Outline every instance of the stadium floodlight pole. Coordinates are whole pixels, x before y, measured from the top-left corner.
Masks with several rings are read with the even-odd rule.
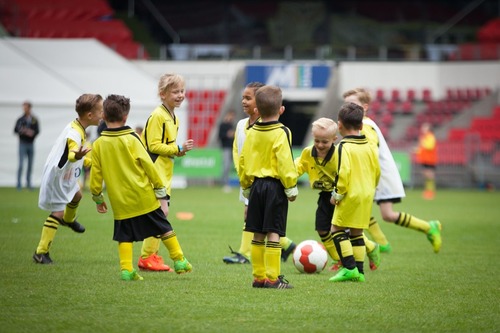
[[[179,44],[180,42],[180,37],[179,35],[168,22],[165,18],[151,1],[152,0],[142,0],[144,4],[149,11],[160,25],[163,29],[169,36],[172,40],[174,44]]]
[[[441,26],[434,31],[430,36],[429,40],[430,44],[435,44],[437,39],[446,33],[450,29],[466,16],[477,7],[485,0],[476,0],[471,2],[451,18]]]

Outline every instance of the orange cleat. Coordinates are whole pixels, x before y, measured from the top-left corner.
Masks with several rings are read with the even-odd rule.
[[[140,256],[138,264],[139,269],[143,270],[156,271],[163,271],[172,272],[173,270],[172,268],[165,264],[164,263],[162,257],[158,255],[155,253],[148,257],[149,258],[144,259]]]

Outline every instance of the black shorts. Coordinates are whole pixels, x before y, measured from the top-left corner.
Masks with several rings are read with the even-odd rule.
[[[146,238],[151,237],[159,237],[168,232],[174,230],[164,214],[160,207],[159,208],[149,213],[128,219],[114,221],[114,231],[113,240],[120,242],[127,242],[142,241]]]
[[[385,199],[377,200],[376,203],[378,205],[380,205],[380,203],[388,202],[395,203],[399,203],[403,200],[400,198],[387,198],[389,199]]]
[[[245,226],[245,231],[249,232],[265,234],[271,232],[276,233],[281,237],[286,236],[286,227],[288,207],[288,200],[284,191],[284,187],[278,179],[269,178],[255,178],[251,188],[248,205],[247,218]]]
[[[334,212],[335,206],[330,203],[331,196],[331,192],[321,191],[317,202],[317,206],[315,224],[315,230],[319,232],[321,231],[325,231],[329,232],[331,230],[331,226]]]

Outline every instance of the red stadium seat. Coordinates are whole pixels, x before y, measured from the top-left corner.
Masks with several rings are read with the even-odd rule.
[[[407,101],[414,102],[416,98],[416,93],[414,89],[409,89],[407,90],[406,99]]]

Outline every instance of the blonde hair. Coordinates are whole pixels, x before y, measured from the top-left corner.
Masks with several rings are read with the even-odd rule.
[[[318,129],[327,130],[328,134],[332,135],[330,136],[335,136],[337,132],[338,128],[336,122],[329,118],[327,118],[323,117],[318,119],[312,123],[312,130],[313,132]]]
[[[159,95],[163,92],[168,92],[172,87],[179,86],[183,86],[185,85],[185,81],[183,77],[178,74],[168,73],[161,76],[158,85],[158,95]]]
[[[369,105],[371,101],[371,95],[369,91],[363,88],[354,88],[343,93],[343,97],[344,99],[350,96],[355,95],[358,99],[360,103]]]

